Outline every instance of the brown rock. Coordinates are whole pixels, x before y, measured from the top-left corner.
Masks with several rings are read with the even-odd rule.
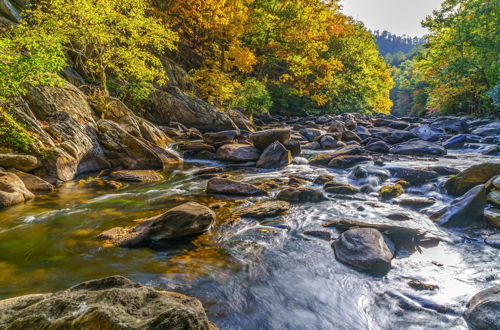
[[[122,170],[120,171],[115,171],[111,172],[110,177],[113,179],[121,181],[141,182],[143,183],[158,182],[163,180],[163,175],[157,171],[151,170]]]
[[[266,195],[267,193],[262,189],[254,185],[243,183],[236,181],[228,179],[220,178],[213,178],[208,181],[207,186],[207,193],[219,194],[230,195]]]
[[[5,207],[14,205],[22,203],[27,200],[31,200],[35,197],[25,186],[22,180],[16,175],[12,173],[0,171],[0,207]]]

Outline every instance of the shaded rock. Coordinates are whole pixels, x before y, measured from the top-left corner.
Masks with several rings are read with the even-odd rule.
[[[326,241],[330,241],[332,236],[330,232],[322,231],[305,231],[304,234],[305,235],[321,239]]]
[[[500,209],[494,208],[490,209],[484,210],[484,218],[492,225],[497,228],[500,228]]]
[[[404,180],[408,182],[413,185],[422,185],[437,178],[439,176],[436,172],[419,169],[415,169],[406,167],[385,167],[390,172],[393,177]]]
[[[290,207],[290,204],[285,201],[261,201],[263,202],[258,202],[253,205],[238,210],[233,214],[240,217],[245,217],[257,219],[261,219],[269,217],[273,217],[284,214]]]
[[[399,205],[403,207],[406,207],[411,209],[418,210],[435,205],[436,201],[431,199],[425,198],[406,198],[408,199],[403,199],[399,201]]]
[[[13,173],[6,172],[0,171],[0,207],[6,207],[22,203],[35,197],[33,193],[28,190],[23,182],[18,176]]]
[[[328,133],[338,133],[343,134],[347,129],[342,121],[335,120],[333,121],[332,121],[329,128],[328,129]]]
[[[500,174],[500,163],[485,163],[481,164],[475,165],[459,173],[458,175],[447,180],[444,186],[448,193],[454,196],[458,196],[463,194],[472,188],[480,184],[483,184],[493,177]]]
[[[344,155],[342,156],[338,156],[330,160],[329,164],[328,162],[328,167],[342,169],[346,169],[363,162],[371,161],[372,159],[371,157],[362,155]]]
[[[214,146],[200,142],[182,142],[178,144],[178,150],[182,152],[188,151],[189,152],[197,153],[202,151],[215,152],[215,150]]]
[[[216,131],[233,130],[237,129],[236,125],[228,116],[211,105],[193,96],[189,96],[183,92],[177,87],[169,87],[162,90],[157,90],[151,94],[149,99],[146,103],[146,111],[144,111],[145,118],[152,122],[161,125],[169,125],[170,123],[177,122],[189,127],[193,127],[205,131]]]
[[[379,191],[381,198],[386,200],[395,198],[403,194],[404,194],[404,188],[399,184],[389,184],[381,187]]]
[[[355,141],[359,143],[361,143],[362,139],[355,133],[349,130],[342,133],[342,140],[345,141]]]
[[[410,140],[417,137],[416,135],[408,131],[401,130],[395,129],[389,129],[381,127],[369,130],[373,137],[376,137],[381,139],[388,143],[393,144],[399,143]]]
[[[424,141],[414,141],[412,140],[399,144],[395,146],[390,149],[390,153],[399,154],[419,156],[442,156],[447,154],[446,150],[442,147],[436,144],[430,142]]]
[[[467,309],[464,314],[464,318],[471,329],[484,330],[493,330],[500,329],[500,284],[493,287],[482,291],[476,294],[467,304]]]
[[[383,141],[379,141],[381,140],[368,144],[365,148],[366,150],[379,153],[388,153],[390,149],[390,147]]]
[[[457,134],[466,133],[468,130],[468,126],[466,121],[456,118],[440,118],[433,123],[432,122],[431,127],[441,130],[445,131],[447,133],[453,134]]]
[[[160,215],[144,220],[137,226],[130,228],[117,227],[101,233],[98,238],[107,241],[108,245],[126,247],[133,247],[144,246],[155,242],[202,233],[208,230],[215,221],[216,217],[215,213],[209,208],[203,205],[192,202],[188,202],[173,208]]]
[[[306,150],[320,150],[322,148],[319,142],[315,141],[304,145],[302,148]]]
[[[251,120],[242,112],[236,109],[225,109],[225,113],[234,123],[239,129],[251,132],[255,132],[255,126]]]
[[[467,141],[467,135],[463,134],[458,134],[460,135],[456,135],[450,138],[443,143],[443,147],[445,147],[447,149],[460,149],[464,147],[464,145]]]
[[[299,131],[301,135],[303,135],[308,141],[312,142],[316,140],[316,139],[325,134],[326,134],[326,131],[320,129],[310,128],[304,128]]]
[[[500,122],[494,122],[483,126],[481,126],[472,131],[472,135],[473,134],[481,136],[499,136],[500,134]]]
[[[392,243],[377,230],[372,228],[356,228],[345,231],[341,235],[332,245],[334,249],[336,257],[340,262],[347,264],[355,268],[363,270],[385,270],[391,267],[391,261],[394,256],[394,248]]]
[[[485,240],[485,243],[491,246],[496,248],[500,248],[500,233],[499,233],[488,236]]]
[[[66,290],[53,293],[27,295],[0,301],[0,326],[15,329],[124,329],[186,329],[209,330],[210,324],[200,301],[177,293],[156,290],[131,281],[121,276],[113,276],[81,283]]]
[[[288,149],[291,153],[292,157],[298,157],[301,155],[302,151],[301,145],[299,141],[291,139],[282,144],[286,147],[284,148]]]
[[[286,166],[290,164],[292,160],[291,152],[286,149],[279,141],[275,141],[264,150],[257,163],[256,166],[260,168],[278,168]]]
[[[222,178],[211,178],[207,183],[207,193],[221,194],[230,195],[266,195],[267,193],[262,189],[254,185],[243,183],[236,181],[228,179]]]
[[[26,188],[30,191],[52,191],[54,190],[54,186],[46,181],[34,175],[13,169],[8,171],[11,172],[18,176],[23,182]]]
[[[374,126],[385,126],[396,129],[400,129],[403,130],[408,128],[410,124],[406,122],[401,120],[394,120],[382,118],[375,118],[373,121]]]
[[[367,128],[363,126],[359,126],[359,125],[352,131],[355,133],[363,140],[367,139],[367,138],[371,137],[371,134]]]
[[[437,221],[438,224],[449,227],[462,226],[472,224],[473,222],[482,220],[486,203],[486,190],[484,185],[478,185],[470,190],[462,196],[456,199],[447,207],[443,209],[444,213]]]
[[[324,174],[315,178],[313,182],[315,184],[325,184],[325,183],[333,180],[334,179],[333,175],[325,174]]]
[[[41,161],[36,157],[30,155],[9,153],[0,153],[0,167],[9,168],[14,168],[25,172],[34,170],[42,166]]]
[[[429,125],[422,125],[409,130],[415,135],[422,140],[432,142],[437,141],[444,133],[444,132]]]
[[[298,186],[302,186],[308,184],[308,181],[304,179],[297,177],[290,177],[289,182],[288,180],[288,185],[294,187]]]
[[[218,149],[216,155],[217,155],[217,159],[226,161],[235,162],[239,162],[244,163],[242,162],[257,161],[260,157],[260,151],[253,146],[244,144],[228,144],[224,145]]]
[[[203,134],[203,138],[204,142],[210,145],[217,146],[217,147],[225,144],[229,144],[234,142],[238,136],[239,132],[235,130],[231,130],[227,131],[224,131],[212,133],[207,133]]]
[[[345,143],[344,143],[333,137],[329,135],[325,135],[320,138],[319,142],[321,145],[322,149],[336,149],[341,147],[345,147]]]
[[[432,171],[437,173],[442,176],[456,175],[457,174],[461,171],[454,168],[443,166],[431,166],[424,169],[425,170]]]
[[[138,182],[146,183],[157,182],[161,181],[164,179],[162,174],[156,171],[152,170],[122,170],[118,171],[114,171],[110,173],[110,177],[115,180],[121,181]]]
[[[254,133],[250,135],[250,140],[254,145],[256,147],[263,150],[276,141],[280,142],[282,144],[289,140],[291,136],[291,132],[289,128],[282,128],[278,129],[273,129],[261,131]]]
[[[328,199],[322,194],[322,192],[314,189],[302,187],[291,187],[280,191],[276,197],[279,200],[283,200],[291,202],[299,203],[314,202],[320,202]]]

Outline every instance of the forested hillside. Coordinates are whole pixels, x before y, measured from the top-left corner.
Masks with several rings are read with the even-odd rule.
[[[500,116],[500,87],[499,83],[500,67],[498,56],[500,43],[498,1],[492,0],[445,0],[442,4],[441,8],[425,19],[422,24],[429,30],[424,47],[413,57],[406,59],[392,73],[395,84],[392,94],[395,114],[420,115],[428,113],[467,114],[478,116],[485,115]]]

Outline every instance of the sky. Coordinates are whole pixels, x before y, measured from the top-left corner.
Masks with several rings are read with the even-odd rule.
[[[368,29],[381,31],[386,30],[394,34],[400,35],[405,34],[420,37],[426,33],[425,29],[421,27],[420,22],[435,9],[440,7],[441,0],[341,0],[344,13],[364,22]]]

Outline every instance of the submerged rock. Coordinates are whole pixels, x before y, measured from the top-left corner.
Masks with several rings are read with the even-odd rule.
[[[289,203],[285,201],[261,201],[263,202],[258,202],[253,205],[240,209],[234,212],[234,215],[241,217],[245,217],[257,219],[261,219],[269,217],[274,217],[282,214],[287,211],[290,207]]]
[[[339,238],[332,244],[337,259],[341,262],[362,270],[386,270],[390,268],[392,259],[395,251],[392,242],[381,234],[378,230],[371,228],[354,228],[343,232]]]
[[[444,186],[448,193],[454,196],[458,196],[462,195],[470,189],[480,184],[484,184],[493,177],[500,174],[500,163],[484,163],[482,164],[474,165],[461,172],[457,175],[447,180]]]
[[[207,193],[221,194],[230,195],[266,195],[267,193],[262,189],[254,185],[223,178],[211,178],[207,183]]]
[[[290,187],[279,192],[276,198],[279,200],[283,200],[291,202],[299,203],[314,202],[320,202],[328,199],[326,198],[322,192],[314,189],[302,187]]]
[[[152,170],[122,170],[120,171],[114,171],[110,173],[110,177],[115,180],[121,181],[140,182],[145,183],[158,182],[163,180],[163,175],[159,172]]]
[[[260,168],[278,168],[286,166],[290,164],[292,160],[291,152],[284,147],[279,141],[275,141],[265,149],[257,162],[256,166]]]
[[[6,172],[0,171],[0,207],[6,207],[22,203],[35,197],[26,187],[24,183],[18,176],[13,173]]]
[[[101,233],[98,237],[99,239],[106,240],[108,244],[112,246],[131,247],[144,246],[151,243],[190,235],[202,233],[208,230],[215,221],[216,217],[215,213],[209,208],[203,205],[193,202],[188,202],[173,208],[160,215],[144,220],[137,226],[129,228],[117,227]]]
[[[464,314],[464,318],[471,329],[480,330],[495,330],[500,329],[500,284],[493,287],[482,291],[478,293],[468,302],[466,311]]]
[[[15,329],[145,329],[187,329],[206,330],[210,329],[210,325],[200,300],[176,293],[156,290],[131,281],[121,276],[113,276],[82,283],[65,290],[54,293],[27,295],[0,301],[0,327]]]
[[[439,212],[442,214],[437,221],[438,224],[445,226],[451,227],[469,225],[477,221],[482,220],[483,215],[486,204],[486,190],[484,185],[478,185],[470,190],[462,196],[456,199],[448,206]]]

